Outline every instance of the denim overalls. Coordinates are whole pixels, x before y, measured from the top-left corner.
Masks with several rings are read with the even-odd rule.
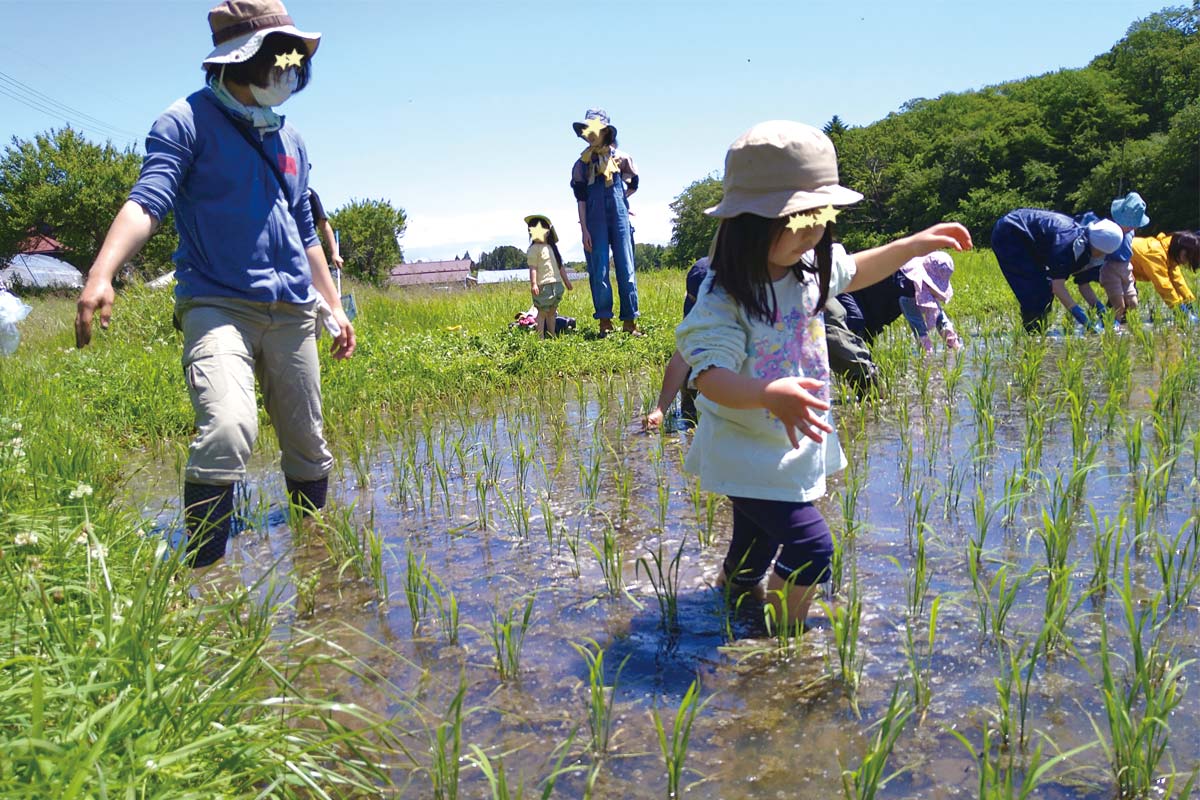
[[[613,301],[612,288],[609,282],[609,249],[611,245],[618,284],[621,321],[631,321],[638,317],[638,302],[635,277],[632,232],[629,221],[624,182],[620,174],[614,175],[612,186],[607,186],[603,175],[597,175],[586,188],[586,223],[593,247],[587,255],[589,279],[596,319],[611,319],[613,315]],[[584,164],[585,181],[589,172],[589,164]]]

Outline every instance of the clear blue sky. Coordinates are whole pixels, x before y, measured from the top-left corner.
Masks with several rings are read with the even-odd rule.
[[[1167,5],[1146,0],[1011,0],[1006,3],[940,0],[869,2],[642,0],[588,4],[565,2],[364,2],[292,0],[287,5],[299,28],[324,33],[310,87],[280,108],[305,137],[314,167],[311,180],[331,210],[354,198],[387,199],[408,212],[409,229],[402,241],[407,260],[451,258],[504,244],[527,245],[523,215],[546,212],[557,225],[568,260],[582,258],[568,173],[583,144],[569,127],[591,106],[605,107],[642,176],[641,189],[632,201],[638,242],[666,243],[670,235],[669,202],[689,183],[721,168],[726,146],[745,129],[765,119],[789,118],[820,126],[836,114],[849,124],[863,125],[883,117],[911,98],[961,91],[1087,63],[1121,38],[1131,23]],[[200,63],[211,47],[206,15],[213,0],[110,1],[0,0],[0,74],[0,136],[25,138],[70,121],[94,139],[139,145],[154,118],[171,102],[201,86]],[[5,75],[74,110],[48,114],[15,101]]]

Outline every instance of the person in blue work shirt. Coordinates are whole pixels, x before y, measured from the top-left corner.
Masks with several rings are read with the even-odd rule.
[[[76,337],[79,348],[90,342],[94,317],[106,328],[112,316],[114,272],[142,247],[171,210],[181,242],[176,253],[175,320],[183,335],[183,368],[198,428],[185,467],[183,498],[187,541],[184,562],[198,568],[223,558],[232,518],[233,485],[243,479],[257,433],[256,378],[282,450],[282,468],[291,502],[309,514],[324,506],[333,459],[324,437],[316,334],[319,314],[334,337],[332,356],[346,359],[356,350],[355,330],[343,310],[315,230],[309,202],[307,151],[299,135],[274,109],[307,85],[321,34],[299,31],[279,0],[227,0],[208,13],[214,48],[203,62],[208,85],[167,108],[149,132],[141,175],[109,230],[78,301]]]
[[[628,198],[638,189],[639,177],[631,156],[617,149],[617,131],[604,110],[593,108],[586,112],[584,121],[573,123],[575,134],[589,143],[572,168],[571,185],[577,204],[594,308],[594,318],[599,321],[600,336],[605,337],[613,331],[613,295],[609,277],[609,252],[611,248],[617,279],[621,318],[626,333],[640,337],[636,322],[639,315],[634,265],[632,230],[629,217]]]
[[[1085,327],[1091,326],[1087,314],[1074,299],[1066,285],[1067,279],[1077,272],[1103,263],[1104,256],[1118,249],[1123,239],[1121,228],[1112,220],[1097,220],[1085,225],[1064,214],[1045,210],[1024,208],[1012,211],[998,220],[992,231],[991,245],[1002,272],[1018,300],[1025,329],[1030,332],[1044,330],[1055,297],[1069,311],[1074,319]]]

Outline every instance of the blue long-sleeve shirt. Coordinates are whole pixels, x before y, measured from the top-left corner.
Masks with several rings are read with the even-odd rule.
[[[288,124],[261,139],[266,154],[275,160],[288,185],[289,202],[274,173],[262,157],[233,127],[234,123],[210,89],[205,88],[171,105],[155,122],[147,138],[142,171],[129,196],[159,222],[173,209],[180,242],[175,254],[177,298],[210,296],[233,297],[262,302],[308,303],[316,299],[305,249],[319,243],[307,199],[308,161],[303,140]],[[246,127],[252,137],[259,134]]]
[[[997,227],[1006,226],[1022,240],[1033,263],[1043,268],[1047,277],[1051,279],[1065,279],[1088,266],[1091,253],[1086,228],[1067,215],[1056,212],[1033,209],[1018,209],[1007,214],[998,222]]]

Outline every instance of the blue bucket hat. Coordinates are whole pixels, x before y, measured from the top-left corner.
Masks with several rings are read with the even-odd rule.
[[[611,132],[611,139],[616,141],[617,135],[617,130],[615,126],[611,125],[609,117],[605,110],[598,108],[591,108],[585,113],[584,122],[576,122],[572,124],[574,130],[576,135],[582,137],[582,131],[587,125],[587,121],[595,119],[601,121]]]
[[[1136,192],[1131,192],[1124,197],[1113,200],[1111,207],[1111,218],[1123,227],[1134,228],[1145,226],[1150,223],[1149,217],[1145,214],[1146,204],[1142,197]]]

